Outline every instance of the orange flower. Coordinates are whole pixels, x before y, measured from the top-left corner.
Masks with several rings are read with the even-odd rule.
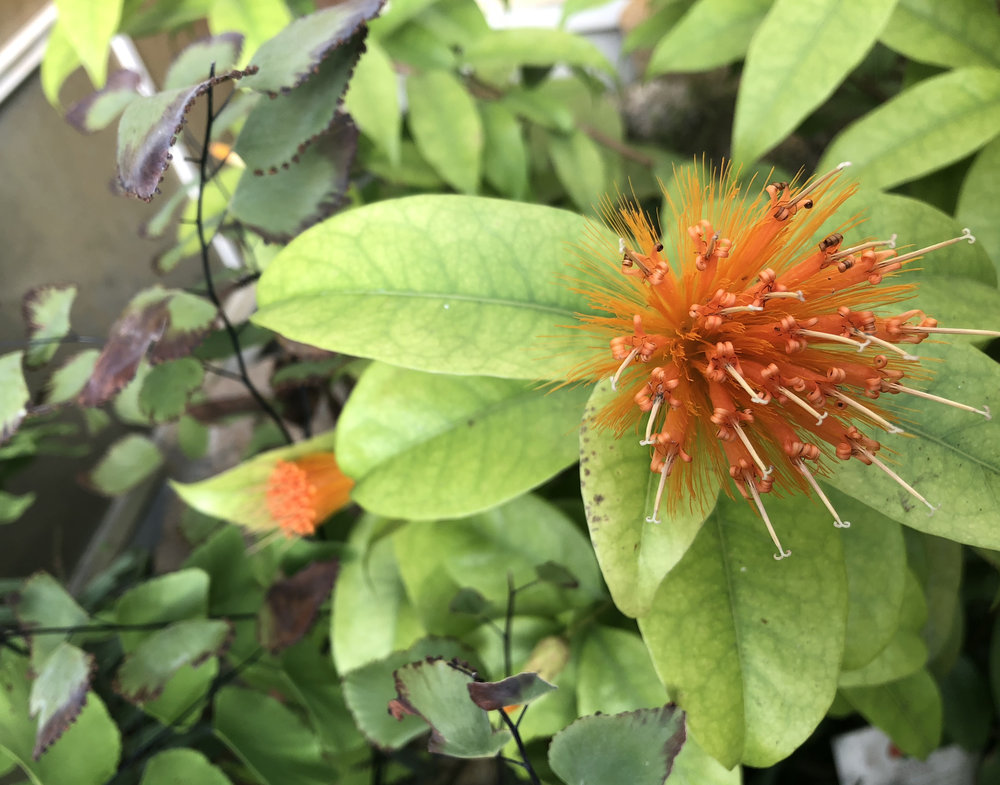
[[[896,283],[893,274],[919,255],[962,240],[975,241],[969,233],[918,251],[896,255],[894,238],[846,247],[839,231],[810,247],[810,239],[855,190],[831,188],[843,165],[803,186],[772,183],[749,205],[727,166],[702,185],[696,172],[680,175],[681,203],[671,205],[676,236],[672,252],[666,250],[647,216],[632,204],[603,204],[604,219],[620,239],[617,254],[598,231],[580,251],[581,275],[574,285],[601,315],[579,315],[579,328],[610,348],[574,370],[571,379],[594,381],[610,377],[612,387],[622,393],[599,414],[598,423],[621,434],[630,429],[641,431],[659,481],[650,521],[658,523],[664,493],[673,507],[684,497],[694,503],[716,495],[719,476],[728,476],[763,518],[781,559],[790,554],[780,543],[760,497],[774,487],[816,494],[840,527],[847,527],[815,479],[835,459],[856,459],[886,473],[923,504],[936,509],[877,456],[881,444],[861,430],[874,427],[891,434],[903,432],[889,414],[873,402],[885,393],[923,396],[989,417],[989,411],[930,396],[903,383],[906,379],[928,377],[905,347],[920,343],[931,332],[999,333],[938,328],[937,321],[914,309],[889,319],[872,312],[912,296],[915,286]]]
[[[288,461],[277,460],[268,478],[265,498],[268,511],[280,528],[289,536],[305,536],[313,533],[318,525],[333,513],[347,504],[354,482],[340,471],[333,453],[319,452]]]

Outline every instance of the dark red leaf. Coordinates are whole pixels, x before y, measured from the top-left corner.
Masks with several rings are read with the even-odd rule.
[[[298,642],[309,630],[317,617],[319,609],[329,596],[339,570],[337,559],[313,564],[291,577],[278,580],[269,589],[258,617],[258,637],[262,645],[272,653],[280,652]]]

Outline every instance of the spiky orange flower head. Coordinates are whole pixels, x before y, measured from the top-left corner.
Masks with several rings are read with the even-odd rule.
[[[290,537],[311,535],[318,525],[333,513],[347,504],[354,482],[341,472],[333,454],[329,452],[318,452],[289,461],[277,460],[268,479],[266,491],[266,504],[269,512],[279,527]]]
[[[679,176],[682,196],[672,207],[673,247],[667,250],[647,216],[633,204],[603,204],[604,220],[620,238],[618,250],[610,248],[600,231],[580,250],[581,274],[575,285],[600,315],[580,315],[580,328],[609,348],[573,371],[573,380],[608,379],[620,394],[599,414],[598,423],[621,434],[633,427],[643,434],[640,444],[650,447],[652,471],[660,476],[650,521],[658,523],[663,496],[673,508],[680,501],[715,497],[720,476],[730,478],[738,491],[756,507],[778,549],[777,558],[786,557],[760,497],[774,488],[815,493],[841,527],[847,526],[817,483],[815,473],[829,472],[832,459],[855,459],[885,472],[933,511],[934,507],[877,456],[881,444],[864,432],[871,428],[901,434],[891,415],[872,402],[885,393],[919,395],[952,404],[903,384],[907,377],[926,378],[916,358],[905,349],[935,332],[996,333],[938,328],[937,321],[914,309],[888,319],[873,312],[911,296],[914,286],[895,283],[893,274],[921,254],[961,240],[975,241],[969,232],[928,248],[897,256],[894,238],[846,246],[839,231],[811,246],[811,238],[856,189],[832,189],[842,166],[803,185],[769,184],[755,201],[749,201],[726,166],[702,183],[697,169]],[[988,410],[957,404],[989,418]]]

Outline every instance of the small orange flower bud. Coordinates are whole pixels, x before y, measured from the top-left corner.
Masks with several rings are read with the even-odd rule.
[[[354,482],[340,471],[333,453],[321,452],[288,461],[282,460],[277,461],[267,481],[266,502],[268,511],[278,525],[289,537],[311,535],[318,525],[333,513],[347,504]]]

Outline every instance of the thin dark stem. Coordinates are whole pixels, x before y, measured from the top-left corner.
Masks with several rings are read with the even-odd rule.
[[[242,377],[239,374],[217,366],[206,361],[202,361],[202,368],[206,371],[221,377],[242,381]]]
[[[278,414],[252,383],[241,350],[238,334],[229,319],[218,297],[212,276],[209,258],[209,247],[205,234],[203,208],[212,125],[214,119],[213,96],[214,88],[210,85],[207,91],[207,114],[206,125],[199,168],[199,185],[196,212],[196,225],[200,248],[203,273],[209,298],[216,307],[232,344],[243,384],[260,407],[276,424],[287,444],[293,443],[292,437]],[[210,71],[214,78],[214,64]]]
[[[512,735],[522,759],[524,768],[528,775],[532,785],[541,785],[541,781],[531,765],[518,729],[505,711],[500,710],[499,713],[504,723],[506,724]]]
[[[508,596],[503,636],[504,670],[506,678],[512,676],[512,657],[511,653],[512,641],[512,627],[517,589],[514,586],[512,573],[508,572]]]

